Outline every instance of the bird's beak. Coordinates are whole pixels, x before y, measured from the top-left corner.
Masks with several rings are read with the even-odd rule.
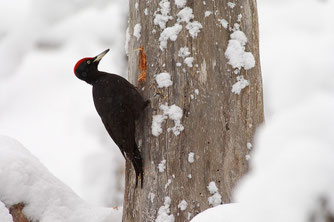
[[[108,53],[110,49],[108,49],[104,51],[103,52],[96,56],[93,62],[98,62]]]

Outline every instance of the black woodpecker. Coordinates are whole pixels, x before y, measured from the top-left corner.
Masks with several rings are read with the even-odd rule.
[[[135,122],[140,116],[145,108],[149,104],[149,100],[144,100],[133,85],[121,76],[104,72],[98,71],[98,65],[100,61],[109,50],[109,48],[95,57],[89,57],[79,60],[74,67],[74,72],[77,77],[82,80],[93,86],[93,98],[96,110],[100,116],[105,127],[109,134],[120,150],[124,157],[131,161],[136,173],[136,188],[138,183],[138,177],[141,177],[141,188],[143,185],[143,171],[142,158],[135,140]]]

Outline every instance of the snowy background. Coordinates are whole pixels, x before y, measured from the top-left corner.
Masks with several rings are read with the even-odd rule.
[[[73,69],[76,62],[83,57],[94,56],[108,48],[112,49],[100,64],[100,69],[126,75],[126,64],[124,48],[124,39],[127,22],[127,10],[128,6],[124,0],[113,1],[105,0],[93,1],[83,0],[77,1],[62,0],[58,1],[46,0],[0,0],[0,111],[0,135],[6,135],[18,140],[39,159],[55,176],[68,185],[84,199],[92,203],[105,206],[121,205],[123,197],[122,193],[123,171],[123,157],[108,135],[93,105],[91,86],[77,79],[73,73]]]
[[[91,87],[75,77],[73,71],[74,64],[82,57],[94,56],[107,48],[112,48],[100,65],[100,69],[126,76],[126,68],[124,46],[127,21],[127,4],[125,0],[100,0],[96,1],[82,0],[24,0],[0,0],[0,134],[12,137],[18,140],[58,178],[66,184],[85,200],[93,204],[104,206],[121,205],[123,185],[118,181],[123,181],[123,159],[119,151],[107,134],[94,108],[91,92]],[[334,212],[333,194],[334,174],[334,116],[334,55],[334,0],[258,0],[261,62],[264,87],[266,126],[262,128],[254,145],[257,149],[250,156],[251,171],[236,191],[235,200],[252,206],[252,211],[244,214],[254,221],[274,221],[272,217],[282,204],[289,203],[289,210],[274,219],[278,221],[302,221],[306,218],[315,217],[322,212],[321,204],[325,198],[325,210]],[[258,218],[266,214],[269,218]],[[311,216],[305,212],[314,212]],[[264,210],[269,213],[261,214]]]

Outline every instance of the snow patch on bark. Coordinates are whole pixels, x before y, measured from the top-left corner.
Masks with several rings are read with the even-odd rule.
[[[175,26],[169,27],[164,29],[159,38],[160,44],[160,49],[162,50],[166,48],[167,48],[167,40],[176,41],[177,38],[179,33],[180,33],[182,29],[182,25],[178,24],[173,25]]]
[[[214,181],[211,181],[207,187],[207,188],[210,193],[210,194],[214,194],[212,196],[208,198],[208,201],[210,205],[214,207],[220,205],[222,202],[222,198],[218,191],[218,189]]]
[[[189,23],[191,19],[193,19],[194,18],[193,11],[190,7],[186,7],[180,11],[177,15],[178,19],[177,21],[180,22],[184,22]]]
[[[212,13],[212,11],[205,11],[205,15],[204,13],[205,17],[206,17],[210,16]]]
[[[181,133],[180,132],[184,130],[184,126],[181,124],[181,120],[183,115],[183,112],[181,108],[176,105],[169,106],[166,104],[164,105],[160,105],[160,110],[162,110],[163,112],[162,116],[161,114],[153,116],[152,127],[152,135],[157,136],[159,136],[162,132],[161,124],[168,118],[174,121],[174,127],[166,129],[169,131],[173,131],[174,135],[177,136]]]
[[[165,191],[171,183],[173,181],[170,179],[168,179],[167,183],[165,185]]]
[[[187,1],[185,0],[175,0],[175,4],[177,7],[178,8],[183,8],[186,4]]]
[[[140,24],[136,24],[134,27],[134,31],[133,34],[137,39],[138,41],[140,39],[141,35],[141,28],[142,28]]]
[[[184,211],[187,207],[188,205],[186,201],[184,200],[183,200],[178,204],[178,208],[182,211]]]
[[[153,117],[152,124],[151,129],[152,127],[152,135],[156,136],[156,137],[160,135],[161,134],[163,130],[162,131],[161,124],[168,118],[164,115],[154,115]]]
[[[228,24],[230,24],[224,19],[218,19],[218,20],[224,29],[227,29],[228,28]]]
[[[189,48],[187,47],[182,47],[179,49],[178,56],[184,58],[190,55]]]
[[[194,152],[190,152],[188,155],[188,161],[189,163],[193,163],[194,161]]]
[[[241,93],[242,89],[243,89],[249,85],[249,81],[244,79],[244,77],[243,76],[239,76],[237,77],[237,81],[232,87],[232,92],[239,95]]]
[[[160,173],[164,172],[166,168],[166,160],[165,159],[161,161],[158,165],[158,169]]]
[[[181,133],[180,132],[184,130],[184,128],[182,124],[181,125],[181,121],[183,114],[183,112],[181,108],[174,104],[175,105],[170,106],[166,105],[161,105],[160,108],[164,113],[164,115],[169,117],[169,119],[173,120],[175,125],[171,128],[168,128],[168,132],[171,131],[173,131],[174,135],[177,136]]]
[[[229,6],[232,10],[236,5],[236,4],[232,2],[228,2],[228,8]]]
[[[149,198],[152,204],[155,198],[155,194],[151,192],[148,194],[148,200]]]
[[[198,34],[203,27],[198,21],[195,21],[191,22],[186,25],[186,29],[189,30],[189,34],[190,34],[192,38],[196,38]]]
[[[229,40],[227,48],[225,52],[225,56],[228,60],[228,63],[234,68],[236,68],[240,70],[242,67],[246,70],[248,70],[254,67],[255,67],[255,60],[253,54],[250,52],[245,52],[245,46],[247,42],[248,41],[246,36],[242,31],[238,30],[233,32],[230,36],[231,39]]]
[[[193,67],[193,62],[194,58],[192,57],[188,57],[184,59],[184,63],[189,67],[191,67],[189,68]]]
[[[156,76],[156,78],[155,78],[158,85],[158,88],[167,88],[173,84],[172,80],[171,82],[171,77],[169,73],[165,72],[163,73],[161,73]]]
[[[164,205],[159,208],[157,217],[155,221],[156,222],[174,222],[175,220],[174,215],[172,214],[170,214],[170,207],[171,201],[170,197],[165,197]]]
[[[158,8],[156,12],[154,14],[154,24],[159,26],[161,29],[165,29],[166,27],[166,23],[174,17],[170,16],[170,2],[167,0],[161,0],[159,4],[160,8]]]

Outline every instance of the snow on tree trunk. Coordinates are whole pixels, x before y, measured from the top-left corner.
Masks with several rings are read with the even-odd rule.
[[[257,9],[255,0],[236,1],[224,0],[215,1],[175,0],[146,1],[130,0],[129,28],[127,41],[129,66],[129,79],[138,89],[146,99],[150,99],[151,103],[137,127],[137,139],[144,161],[144,187],[135,188],[135,177],[133,168],[127,161],[126,168],[126,184],[124,198],[123,221],[188,221],[198,213],[210,207],[231,202],[231,192],[242,175],[247,172],[249,155],[255,130],[263,121],[263,108],[262,85],[259,54]],[[139,73],[137,48],[143,46],[147,57],[147,77],[145,85],[138,85],[137,80]]]

